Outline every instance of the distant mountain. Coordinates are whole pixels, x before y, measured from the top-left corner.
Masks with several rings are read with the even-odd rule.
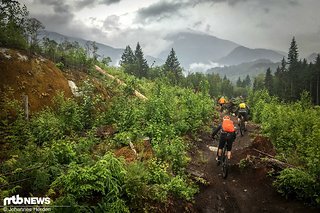
[[[250,62],[259,61],[259,59],[265,59],[270,60],[270,62],[279,62],[284,56],[281,52],[265,49],[250,49],[233,42],[215,37],[207,34],[191,31],[187,32],[182,32],[169,35],[165,39],[172,43],[168,48],[160,53],[157,57],[153,56],[145,55],[145,57],[148,62],[149,66],[158,66],[164,64],[167,57],[172,47],[175,51],[178,59],[181,65],[186,71],[197,72],[204,72],[212,67],[227,65],[235,65]],[[112,60],[111,65],[118,65],[120,59],[124,49],[120,48],[116,48],[100,43],[95,42],[98,47],[98,53],[101,57],[105,57],[109,56]],[[66,40],[72,42],[76,41],[84,48],[88,40],[63,35],[58,33],[47,31],[42,31],[39,36],[39,39],[46,37],[60,43]],[[216,68],[220,70],[225,68]]]
[[[248,74],[251,78],[260,74],[261,73],[265,73],[269,66],[273,73],[274,72],[275,72],[277,67],[280,66],[280,62],[275,63],[267,59],[260,59],[252,62],[243,63],[238,65],[227,66],[223,67],[217,67],[207,70],[207,73],[214,73],[219,74],[222,78],[225,74],[231,81],[235,82],[237,81],[239,77],[243,80]]]
[[[315,62],[317,57],[319,53],[313,53],[306,58],[306,59],[309,63],[310,62],[314,63]]]
[[[265,49],[252,49],[242,46],[238,46],[240,47],[237,47],[231,52],[226,56],[221,58],[218,62],[218,63],[228,65],[235,65],[248,62],[252,62],[261,59],[267,59],[273,62],[279,62],[285,56],[276,51]]]
[[[102,57],[108,57],[108,56],[112,59],[111,65],[118,65],[122,55],[124,51],[124,49],[120,48],[114,48],[110,46],[100,43],[96,42],[96,44],[98,48],[97,53]],[[42,38],[47,37],[52,40],[56,41],[57,43],[61,43],[66,40],[70,41],[71,42],[77,42],[83,47],[85,47],[86,43],[90,40],[84,40],[86,39],[72,37],[64,35],[54,32],[46,31],[42,31],[39,35],[39,39],[42,40]],[[150,56],[146,55],[145,57],[148,62],[149,66],[151,66],[154,62],[154,65],[159,65],[163,63],[163,60]]]
[[[120,59],[124,49],[116,48],[103,44],[99,43],[96,43],[98,49],[97,53],[102,57],[106,57],[108,56],[110,57],[112,61],[111,63],[112,65],[116,65]],[[42,31],[39,36],[40,39],[47,37],[52,40],[56,41],[57,43],[61,43],[66,40],[70,41],[71,42],[77,42],[83,47],[85,47],[85,45],[89,41],[81,38],[77,38],[64,35],[54,32],[46,31]]]
[[[228,54],[235,48],[239,46],[239,45],[233,42],[226,40],[221,39],[210,35],[193,32],[180,32],[182,33],[173,34],[166,37],[165,39],[173,43],[166,50],[161,52],[158,57],[164,59],[166,59],[172,47],[173,48],[180,63],[185,69],[189,69],[190,64],[196,63],[200,63],[209,64],[216,61],[224,56]]]

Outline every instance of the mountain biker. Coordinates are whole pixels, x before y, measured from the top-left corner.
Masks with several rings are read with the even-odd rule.
[[[227,111],[228,109],[228,114],[235,116],[234,113],[236,112],[237,108],[236,100],[235,98],[231,98],[230,100],[226,105]]]
[[[213,139],[218,132],[219,131],[221,131],[221,135],[219,141],[217,156],[218,157],[216,159],[219,166],[221,160],[222,150],[226,142],[227,144],[227,157],[230,161],[231,155],[231,153],[232,145],[236,138],[236,133],[235,128],[233,122],[230,118],[229,116],[224,116],[223,119],[222,123],[214,130],[212,134],[212,137]]]
[[[218,99],[218,103],[220,106],[220,110],[222,113],[224,105],[228,102],[227,101],[225,97],[223,96]]]
[[[240,127],[240,120],[241,116],[243,116],[245,123],[245,131],[246,129],[248,118],[250,111],[249,107],[245,102],[241,102],[238,107],[237,111],[238,119],[238,123]]]

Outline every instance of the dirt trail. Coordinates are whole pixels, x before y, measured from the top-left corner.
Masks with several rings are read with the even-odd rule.
[[[229,174],[226,180],[222,178],[221,167],[218,167],[215,160],[216,152],[211,149],[218,146],[218,142],[211,139],[209,133],[203,133],[200,137],[199,141],[194,144],[198,150],[191,154],[193,160],[188,169],[193,173],[202,174],[203,178],[209,183],[200,186],[200,192],[196,195],[193,207],[188,209],[189,212],[201,212],[205,213],[218,212],[318,212],[318,210],[306,206],[302,203],[296,200],[287,200],[279,195],[272,186],[272,178],[266,175],[272,169],[265,165],[261,165],[254,163],[244,169],[240,169],[238,163],[249,155],[252,158],[259,155],[251,146],[252,141],[251,137],[256,129],[254,125],[248,123],[248,130],[242,138],[239,133],[233,147],[232,158],[230,164]]]

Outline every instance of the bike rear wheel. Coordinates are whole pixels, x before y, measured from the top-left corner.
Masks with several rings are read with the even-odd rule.
[[[226,155],[226,145],[223,150],[222,159],[222,163],[221,161],[222,165],[222,175],[224,179],[226,179],[228,175],[228,159]]]
[[[243,136],[245,131],[245,124],[244,119],[241,115],[240,122],[240,132],[241,136]]]

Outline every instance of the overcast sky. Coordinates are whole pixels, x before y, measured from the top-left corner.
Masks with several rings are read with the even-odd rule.
[[[139,40],[145,54],[156,56],[171,43],[165,39],[166,34],[190,30],[205,33],[224,39],[230,40],[250,48],[267,48],[287,52],[292,38],[296,37],[300,54],[303,58],[314,52],[320,52],[320,0],[93,0],[18,0],[27,6],[31,16],[36,18],[43,23],[47,30],[56,32],[70,36],[78,37],[103,43],[115,47],[123,48],[129,44],[133,49]]]

